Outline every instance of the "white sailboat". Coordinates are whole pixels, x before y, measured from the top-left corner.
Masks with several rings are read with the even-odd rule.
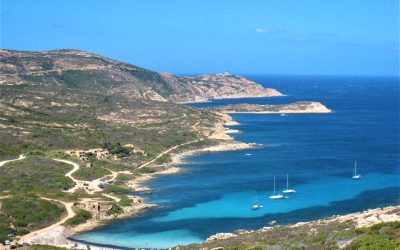
[[[258,204],[257,200],[257,196],[255,194],[254,202],[252,206],[251,207],[252,210],[257,210],[263,207],[263,206]]]
[[[283,193],[295,193],[297,192],[293,189],[289,189],[288,177],[288,173],[287,176],[287,186],[285,190],[283,190]]]
[[[275,175],[274,177],[274,191],[273,195],[269,196],[270,199],[280,199],[285,198],[284,196],[280,194],[276,194],[276,184]]]
[[[354,172],[352,178],[353,179],[360,179],[361,177],[361,175],[359,174],[357,174],[357,162],[355,159],[354,168]]]

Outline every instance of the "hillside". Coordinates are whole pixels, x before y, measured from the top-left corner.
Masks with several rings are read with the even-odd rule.
[[[236,97],[281,95],[278,91],[264,88],[260,85],[241,77],[221,74],[192,77],[184,77],[155,72],[86,52],[75,50],[60,50],[40,52],[28,52],[5,50],[0,50],[0,158],[11,158],[25,152],[73,149],[77,148],[84,149],[99,147],[106,143],[131,143],[145,150],[149,159],[153,156],[170,147],[198,139],[209,137],[222,122],[221,117],[212,111],[197,109],[173,103],[180,102],[206,100],[210,98],[229,98]],[[137,159],[132,162],[139,164],[147,159]]]
[[[28,52],[5,50],[0,50],[0,76],[0,85],[49,85],[62,86],[73,89],[83,89],[90,91],[107,94],[117,94],[129,98],[160,101],[183,102],[204,101],[210,99],[250,97],[265,97],[282,95],[277,90],[265,88],[258,84],[242,77],[227,74],[207,75],[192,77],[177,76],[165,73],[160,73],[117,61],[87,52],[75,50],[59,50],[39,52]]]

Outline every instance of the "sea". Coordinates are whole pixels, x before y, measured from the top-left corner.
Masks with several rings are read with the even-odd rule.
[[[232,118],[241,124],[232,128],[242,131],[232,136],[237,140],[261,145],[253,149],[239,151],[206,153],[186,158],[188,163],[180,166],[184,170],[181,174],[162,176],[145,184],[154,191],[143,196],[150,202],[160,204],[159,208],[151,209],[137,217],[118,221],[92,231],[78,235],[74,239],[81,242],[124,249],[139,248],[164,248],[201,242],[211,235],[222,232],[232,232],[239,229],[259,229],[273,222],[283,225],[361,211],[368,209],[400,204],[400,172],[399,77],[343,76],[278,76],[248,75],[246,77],[266,87],[277,88],[285,97],[232,99],[216,100],[206,103],[190,104],[196,107],[206,107],[237,103],[278,104],[299,101],[319,101],[334,111],[328,114],[289,114],[285,116],[278,114],[232,114]],[[287,186],[287,174],[289,178],[289,187],[297,191],[284,199],[272,200],[267,197],[273,194],[274,176],[276,180],[276,192],[281,193]],[[362,175],[361,179],[351,179],[356,161],[358,173]],[[264,207],[257,210],[250,210],[255,200]]]

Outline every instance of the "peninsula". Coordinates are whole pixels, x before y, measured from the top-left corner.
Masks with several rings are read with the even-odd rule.
[[[294,114],[299,113],[297,114],[314,113],[331,113],[332,111],[322,104],[318,102],[297,102],[288,104],[268,105],[244,104],[230,105],[226,105],[214,108],[215,109],[221,112],[228,113],[236,113],[269,114]]]

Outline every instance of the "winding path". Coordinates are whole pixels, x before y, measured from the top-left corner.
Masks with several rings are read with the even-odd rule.
[[[57,159],[53,158],[53,160],[60,162],[62,162],[68,164],[73,165],[73,169],[66,174],[65,176],[70,178],[77,184],[73,187],[65,192],[74,193],[77,189],[81,188],[85,190],[88,194],[92,194],[96,192],[102,191],[102,190],[99,186],[100,183],[111,181],[114,181],[119,173],[131,173],[128,171],[122,171],[116,172],[109,169],[105,169],[112,173],[94,180],[90,181],[79,180],[73,177],[72,174],[79,170],[80,166],[76,163],[68,160],[61,159]],[[103,194],[104,195],[117,201],[121,200],[119,198],[112,196],[108,196]]]
[[[68,164],[73,165],[73,169],[66,174],[64,175],[67,177],[71,178],[76,184],[74,187],[66,191],[67,192],[72,193],[76,191],[77,189],[81,188],[85,190],[88,194],[92,194],[98,191],[102,191],[102,189],[98,187],[98,185],[104,177],[91,181],[87,181],[79,180],[73,177],[72,174],[79,170],[80,166],[80,165],[74,162],[68,160],[60,159],[53,158],[54,161],[62,162]],[[114,179],[116,176],[114,177],[113,175]]]
[[[15,161],[21,160],[26,158],[27,157],[21,154],[19,157],[20,158],[8,160],[2,161],[0,163],[0,167],[6,164],[7,163]]]

